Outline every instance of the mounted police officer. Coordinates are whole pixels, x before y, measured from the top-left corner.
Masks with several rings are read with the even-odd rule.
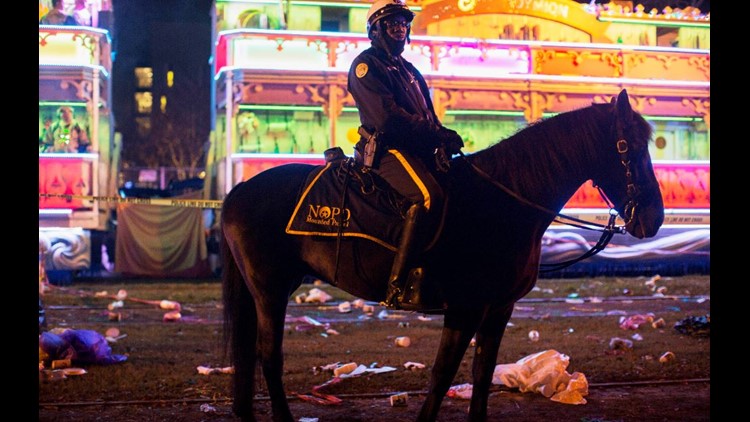
[[[355,148],[355,157],[380,176],[412,203],[406,214],[406,220],[388,283],[385,305],[405,309],[419,309],[418,294],[411,301],[405,291],[417,291],[421,272],[413,272],[407,277],[417,226],[423,214],[430,211],[441,213],[444,202],[443,191],[434,174],[436,170],[446,170],[448,156],[459,153],[464,144],[462,138],[454,131],[443,126],[436,115],[427,84],[419,71],[401,55],[410,39],[410,30],[414,14],[402,0],[376,0],[367,13],[367,31],[372,45],[353,60],[348,77],[348,88],[358,107],[361,124],[359,131],[361,137]]]

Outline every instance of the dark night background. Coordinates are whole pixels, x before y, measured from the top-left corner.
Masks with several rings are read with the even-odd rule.
[[[113,2],[114,14],[113,40],[116,54],[113,64],[113,109],[116,131],[123,135],[122,163],[124,168],[131,166],[155,167],[160,166],[204,166],[211,125],[210,97],[212,80],[211,58],[213,1],[209,0],[122,0]],[[134,72],[135,67],[149,67],[153,69],[153,86],[149,89],[153,94],[153,105],[151,114],[137,114],[134,96],[137,87]],[[167,87],[167,74],[170,70],[174,72],[174,86]],[[165,96],[167,103],[164,113],[160,108],[160,96]]]

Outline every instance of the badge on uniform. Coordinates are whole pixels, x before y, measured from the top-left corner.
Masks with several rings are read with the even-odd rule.
[[[355,73],[358,78],[362,78],[363,77],[367,74],[368,70],[368,65],[365,63],[360,63],[356,66]]]

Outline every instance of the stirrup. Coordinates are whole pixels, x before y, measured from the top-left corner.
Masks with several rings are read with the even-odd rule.
[[[424,308],[424,304],[422,302],[422,297],[421,290],[424,277],[424,269],[421,267],[417,267],[409,270],[406,281],[397,298],[399,307],[404,310],[420,310]]]
[[[399,298],[403,295],[403,291],[400,287],[392,286],[392,290],[387,291],[387,295],[385,299],[379,303],[381,306],[385,306],[387,308],[400,309],[399,302]]]
[[[383,302],[381,302],[381,305],[398,310],[413,311],[419,311],[425,308],[421,301],[421,295],[420,290],[424,275],[424,270],[420,266],[409,271],[403,285],[399,286],[394,285],[390,286],[392,290]]]

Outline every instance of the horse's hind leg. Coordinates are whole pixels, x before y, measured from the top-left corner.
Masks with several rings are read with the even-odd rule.
[[[239,266],[231,252],[225,236],[222,236],[222,253],[224,264],[222,274],[223,278],[224,326],[225,340],[230,340],[232,360],[234,371],[232,378],[232,384],[234,401],[232,407],[235,414],[248,422],[255,421],[253,413],[253,402],[255,379],[256,357],[257,320],[254,300],[249,291]]]
[[[250,303],[247,308],[248,314],[244,315],[236,321],[237,325],[236,332],[241,333],[235,341],[236,351],[233,360],[234,369],[233,382],[233,394],[234,398],[233,409],[234,413],[242,418],[242,422],[254,422],[253,403],[255,380],[256,358],[256,348],[257,328],[254,317],[255,311],[254,306]]]
[[[480,315],[466,313],[459,316],[446,314],[444,326],[442,332],[440,346],[431,371],[431,379],[428,393],[417,418],[417,422],[432,422],[436,421],[439,410],[446,393],[449,389],[479,322]]]
[[[286,397],[282,382],[283,361],[282,346],[284,321],[291,287],[293,283],[283,284],[285,278],[273,277],[267,274],[260,276],[252,264],[261,261],[251,257],[243,237],[243,233],[228,225],[224,229],[228,248],[233,253],[226,255],[226,259],[235,262],[236,266],[228,265],[231,272],[226,274],[225,285],[225,304],[236,308],[228,312],[233,322],[235,374],[235,397],[234,412],[245,421],[253,421],[252,404],[256,358],[259,358],[271,401],[274,422],[294,422]],[[230,276],[232,281],[226,281]]]
[[[469,421],[476,422],[486,422],[489,390],[497,363],[497,356],[504,331],[512,313],[513,304],[505,308],[491,309],[484,318],[476,334],[476,347],[472,365],[473,387],[469,413]]]
[[[284,358],[282,348],[285,317],[289,297],[285,294],[268,294],[272,296],[256,300],[256,305],[258,320],[258,351],[264,376],[271,400],[273,422],[293,422],[294,420],[289,407],[282,379]]]

